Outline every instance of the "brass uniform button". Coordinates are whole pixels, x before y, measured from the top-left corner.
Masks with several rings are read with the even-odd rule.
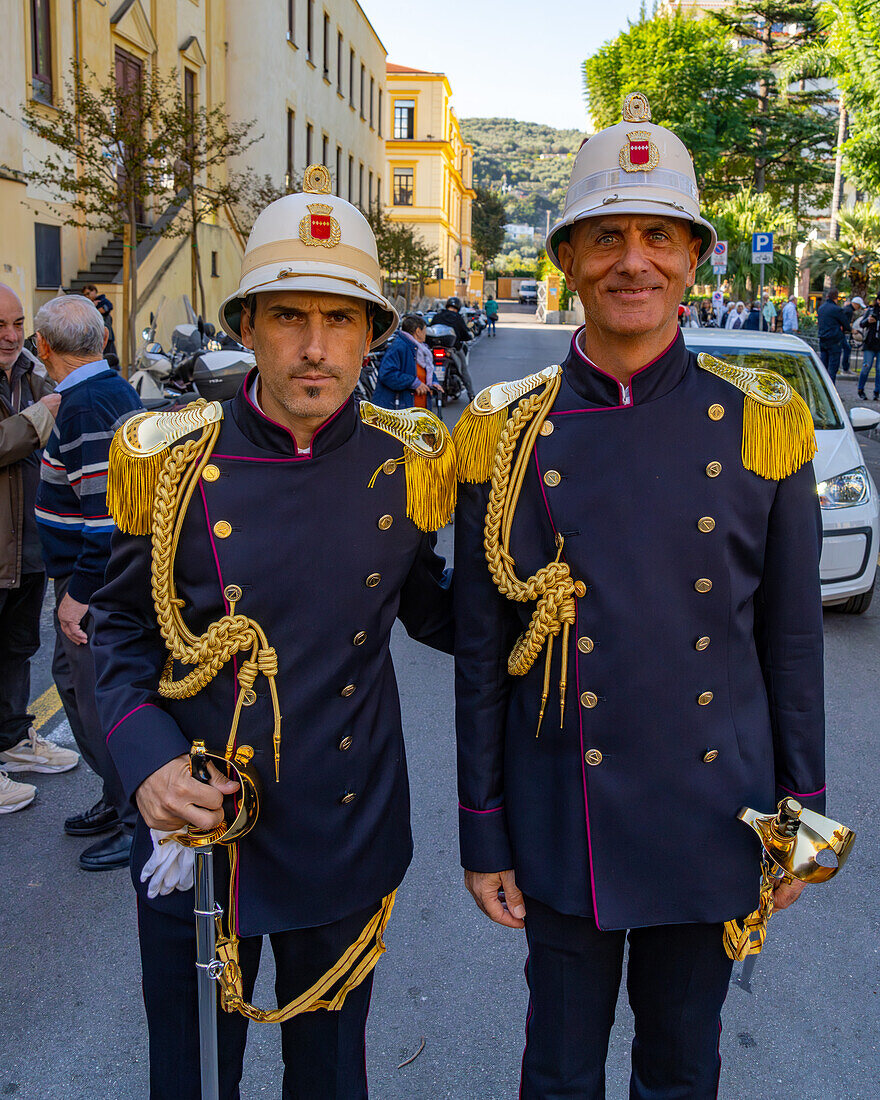
[[[360,646],[364,644],[366,640],[367,636],[366,631],[360,631],[354,636],[352,640],[352,644],[356,646]]]
[[[345,698],[349,697],[354,694],[356,689],[356,685],[352,684],[348,684],[341,690],[340,695]]]
[[[232,533],[232,526],[228,521],[220,520],[214,524],[213,529],[214,534],[219,538],[226,538]]]
[[[699,578],[695,583],[694,587],[697,592],[703,594],[707,593],[712,590],[713,585],[711,580],[707,578]]]
[[[710,643],[710,639],[709,636],[703,636],[698,638],[695,644],[695,649],[701,652],[708,648]]]
[[[215,465],[211,464],[207,464],[204,468],[201,475],[203,479],[208,482],[213,482],[219,479],[220,473],[219,468]]]
[[[242,706],[252,706],[256,701],[257,697],[255,691],[249,688],[242,691]]]
[[[594,644],[591,638],[585,636],[578,639],[577,645],[579,650],[583,653],[587,654],[592,652],[594,648]]]
[[[395,460],[389,459],[384,462],[382,466],[382,470],[386,475],[390,475],[394,473],[397,467],[397,464]]]
[[[719,404],[712,404],[708,410],[708,416],[714,421],[720,420],[724,415],[725,411],[723,406]]]
[[[561,481],[561,475],[555,470],[551,470],[546,471],[543,477],[545,484],[549,487],[555,487],[559,485]]]
[[[345,805],[350,803],[354,801],[357,796],[355,792],[347,792],[340,800],[341,804]]]
[[[585,759],[586,763],[592,766],[597,766],[602,763],[603,755],[599,749],[590,749],[585,754]]]
[[[587,589],[585,583],[581,581],[577,581],[574,585],[575,596],[582,598],[586,593]]]
[[[230,603],[238,603],[242,598],[242,590],[239,585],[229,584],[224,589],[224,598]]]
[[[383,531],[388,530],[392,526],[393,520],[393,516],[385,514],[378,521],[378,528]]]
[[[697,701],[699,705],[703,706],[707,705],[712,702],[714,696],[712,692],[708,691],[700,694],[698,697]]]
[[[378,573],[373,573],[367,577],[365,582],[366,586],[371,588],[376,586],[380,583],[381,579],[381,575]]]
[[[352,745],[352,738],[346,735],[339,743],[338,747],[339,751],[346,751],[350,749]]]
[[[554,424],[547,418],[542,424],[538,432],[543,436],[548,436],[552,434],[554,430]]]
[[[722,464],[717,461],[711,461],[706,467],[706,473],[708,477],[713,478],[717,477],[722,471]]]
[[[698,529],[703,533],[710,533],[715,529],[716,523],[713,517],[709,516],[704,516],[699,519],[698,524]]]
[[[711,763],[716,760],[719,754],[717,750],[713,749],[708,751],[703,755],[702,760],[705,763]]]
[[[580,699],[581,704],[586,708],[590,709],[595,707],[598,702],[598,698],[596,694],[590,691],[586,691],[581,694]]]

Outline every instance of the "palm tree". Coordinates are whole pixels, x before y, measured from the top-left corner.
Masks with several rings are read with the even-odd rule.
[[[765,282],[790,282],[797,267],[792,256],[782,249],[788,247],[785,239],[795,234],[795,220],[793,214],[779,207],[768,192],[755,193],[750,186],[734,195],[706,205],[705,215],[717,230],[719,239],[728,241],[728,276],[733,297],[739,299],[756,296],[759,276],[757,269],[752,263],[752,233],[773,231],[779,239],[775,240],[774,263],[765,267]]]
[[[828,276],[835,283],[841,280],[848,280],[853,294],[867,299],[870,284],[880,278],[880,213],[867,203],[859,203],[852,210],[839,212],[839,240],[827,239],[815,243],[808,262],[813,273]]]

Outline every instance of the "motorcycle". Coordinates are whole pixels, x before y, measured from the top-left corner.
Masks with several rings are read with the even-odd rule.
[[[431,350],[434,362],[434,382],[443,388],[443,392],[436,396],[436,406],[441,419],[443,405],[458,398],[464,387],[455,358],[449,354],[455,346],[456,334],[452,328],[442,324],[426,328],[426,344]]]

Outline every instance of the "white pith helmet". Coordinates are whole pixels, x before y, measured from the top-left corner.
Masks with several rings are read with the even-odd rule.
[[[635,92],[627,96],[623,105],[623,121],[599,132],[583,144],[575,159],[562,217],[551,229],[546,242],[547,257],[559,268],[557,248],[573,224],[582,219],[610,214],[662,214],[691,221],[702,242],[699,264],[710,258],[717,241],[716,230],[700,214],[698,193],[692,159],[683,142],[668,129],[651,123],[651,110],[643,93]]]
[[[382,277],[374,234],[364,215],[352,204],[330,194],[330,174],[323,165],[311,165],[305,173],[302,193],[287,195],[267,206],[259,215],[250,233],[243,257],[239,287],[220,306],[219,319],[225,331],[239,341],[241,311],[244,300],[254,293],[288,290],[340,295],[362,299],[375,305],[372,346],[377,345],[391,335],[399,323],[397,311],[382,293]]]

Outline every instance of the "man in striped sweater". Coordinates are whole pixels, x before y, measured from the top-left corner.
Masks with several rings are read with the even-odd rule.
[[[106,505],[106,482],[110,444],[117,425],[143,407],[134,389],[101,357],[108,336],[101,315],[89,300],[79,294],[54,298],[39,310],[35,320],[38,352],[61,397],[54,428],[43,453],[36,514],[47,573],[54,581],[56,644],[52,672],[81,755],[103,781],[103,796],[95,806],[65,823],[65,830],[72,835],[90,835],[113,829],[111,834],[82,852],[79,863],[85,870],[106,870],[127,865],[135,813],[125,797],[105,742],[95,703],[95,668],[89,644],[91,625],[89,606],[93,593],[102,585],[114,526]]]

